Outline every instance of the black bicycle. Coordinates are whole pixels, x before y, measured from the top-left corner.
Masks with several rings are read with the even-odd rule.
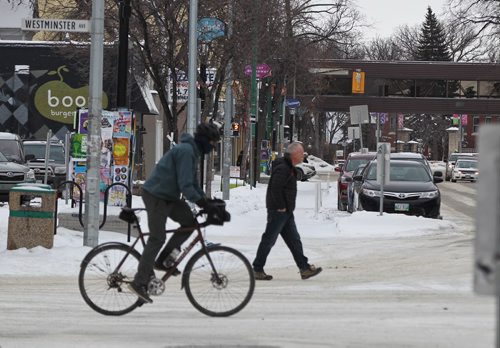
[[[210,220],[210,216],[203,222],[198,222],[198,217],[202,215],[203,210],[196,215],[195,237],[178,257],[171,269],[160,278],[153,277],[148,284],[148,293],[152,296],[159,296],[165,291],[165,281],[170,278],[178,266],[197,243],[200,247],[187,262],[182,274],[182,285],[191,304],[199,311],[209,316],[224,317],[232,315],[243,309],[249,302],[254,292],[255,282],[252,268],[246,257],[238,251],[230,247],[218,245],[206,245],[201,229],[211,224],[222,224]],[[138,236],[134,242],[130,245],[118,242],[111,242],[98,245],[89,252],[82,261],[79,276],[79,290],[85,301],[90,307],[101,314],[118,316],[128,314],[144,302],[128,289],[127,285],[133,281],[141,254],[134,247],[140,242],[145,245],[145,237],[150,233],[143,233],[135,212],[144,208],[133,209],[125,207],[119,217],[132,224],[137,230]],[[179,233],[192,230],[192,228],[167,229],[165,233]]]

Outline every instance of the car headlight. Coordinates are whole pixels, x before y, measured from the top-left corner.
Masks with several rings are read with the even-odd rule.
[[[64,167],[55,167],[54,169],[54,173],[57,174],[65,174],[66,172],[66,168]]]
[[[369,189],[363,189],[362,191],[364,195],[371,197],[380,197],[380,191],[371,190]]]
[[[439,196],[439,191],[435,190],[436,191],[422,192],[420,194],[420,198],[434,198],[438,196]]]
[[[25,175],[26,179],[35,179],[35,173],[33,169],[29,169],[26,173]]]

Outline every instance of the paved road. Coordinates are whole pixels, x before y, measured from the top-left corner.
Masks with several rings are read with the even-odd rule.
[[[80,297],[76,277],[0,277],[0,347],[121,347],[282,347],[397,348],[401,347],[446,348],[494,347],[495,335],[495,304],[493,298],[476,296],[471,289],[473,219],[468,213],[462,214],[456,200],[466,204],[466,199],[457,197],[460,186],[443,185],[443,218],[461,222],[459,231],[442,231],[433,235],[409,237],[362,238],[356,239],[340,237],[308,240],[307,249],[312,254],[324,256],[320,264],[325,267],[321,276],[302,282],[291,267],[268,269],[277,278],[270,282],[258,282],[252,301],[243,311],[231,318],[209,318],[198,312],[189,304],[177,278],[167,284],[166,294],[155,299],[155,304],[145,306],[123,317],[105,317],[91,310]]]

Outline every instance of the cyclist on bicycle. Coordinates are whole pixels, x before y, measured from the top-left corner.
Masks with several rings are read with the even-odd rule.
[[[161,158],[144,184],[142,196],[148,216],[149,237],[139,262],[138,269],[133,282],[129,284],[129,289],[146,302],[153,303],[147,292],[147,286],[154,269],[168,271],[179,252],[182,244],[188,239],[192,232],[174,233],[158,257],[158,253],[166,241],[165,225],[168,217],[185,227],[195,226],[196,222],[190,207],[181,195],[188,200],[195,203],[209,213],[213,208],[199,184],[197,178],[197,167],[200,156],[210,153],[220,139],[219,128],[213,124],[200,123],[197,127],[194,136],[187,134],[182,134],[180,143],[170,150]],[[173,275],[180,274],[177,269]]]

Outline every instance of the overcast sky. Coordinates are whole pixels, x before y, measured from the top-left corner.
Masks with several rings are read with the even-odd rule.
[[[430,5],[434,13],[440,17],[443,12],[443,8],[447,1],[445,0],[354,0],[358,3],[359,10],[366,18],[367,22],[373,24],[373,28],[368,28],[363,30],[367,38],[374,38],[378,36],[382,38],[390,36],[396,28],[405,24],[412,25],[419,25],[424,21],[427,7]]]
[[[386,37],[391,35],[397,27],[406,24],[413,25],[422,23],[425,18],[426,9],[429,4],[438,17],[443,13],[443,8],[448,0],[355,0],[361,13],[366,17],[366,22],[372,24],[373,28],[364,28],[365,38]],[[12,10],[11,5],[4,0],[0,0],[0,27],[20,27],[21,23],[20,18],[31,16],[31,12],[24,5]]]

